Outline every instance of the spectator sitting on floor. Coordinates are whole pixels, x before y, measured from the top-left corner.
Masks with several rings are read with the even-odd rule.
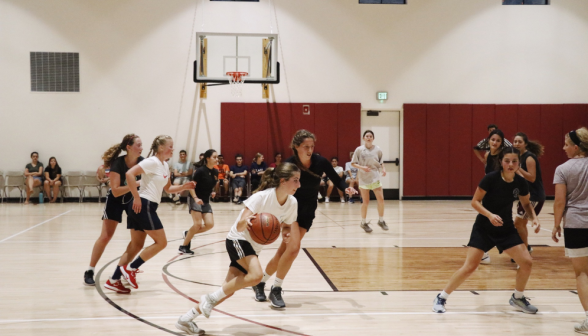
[[[38,161],[39,155],[37,152],[31,152],[31,163],[26,165],[24,174],[25,178],[26,198],[24,205],[29,204],[30,196],[33,192],[35,187],[41,186],[43,182],[43,164]]]
[[[61,178],[62,174],[62,171],[55,157],[51,157],[47,166],[44,173],[45,177],[44,184],[45,195],[50,199],[50,203],[55,203],[59,192],[59,189],[62,184]],[[51,188],[53,191],[53,196],[51,196]]]

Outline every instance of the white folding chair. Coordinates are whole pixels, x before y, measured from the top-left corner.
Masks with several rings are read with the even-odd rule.
[[[25,181],[24,176],[22,171],[8,171],[5,178],[4,193],[7,198],[11,190],[15,189],[15,188],[19,190],[20,197],[19,198],[19,202],[22,202],[24,198],[23,194],[24,190],[24,185]]]
[[[98,199],[99,203],[101,202],[102,192],[102,184],[97,180],[95,171],[85,171],[84,173],[83,184],[82,183],[84,190],[83,188],[84,196],[85,196],[86,187],[87,188],[96,188],[98,192]]]
[[[0,203],[3,203],[3,200],[5,196],[4,188],[5,186],[5,180],[3,171],[0,171]]]
[[[84,192],[84,178],[83,174],[79,171],[71,171],[65,174],[64,180],[66,181],[66,188],[69,189],[73,188],[77,188],[79,193],[79,200],[80,204],[83,200]]]

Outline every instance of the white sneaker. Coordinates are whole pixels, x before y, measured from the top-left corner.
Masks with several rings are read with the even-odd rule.
[[[205,317],[209,319],[212,310],[216,303],[210,296],[211,295],[207,294],[202,296],[199,305],[200,310]]]
[[[588,318],[581,323],[574,326],[574,331],[578,333],[584,334],[588,334]]]
[[[341,198],[340,202],[342,203],[346,203],[344,198]]]
[[[187,333],[187,334],[194,335],[201,335],[205,334],[205,331],[199,328],[198,327],[193,321],[182,321],[181,316],[178,320],[175,325],[176,328]]]
[[[173,198],[173,201],[178,202],[180,199],[179,195],[177,194],[175,194]]]
[[[325,197],[325,203],[329,203],[330,198],[329,197]]]
[[[482,264],[490,264],[491,260],[489,254],[486,252],[482,258],[480,262]]]
[[[432,307],[433,312],[438,313],[445,313],[446,311],[445,305],[447,300],[440,297],[440,294],[438,294],[433,303],[433,309]]]
[[[321,200],[323,198],[321,194],[319,192],[318,194],[318,199]]]

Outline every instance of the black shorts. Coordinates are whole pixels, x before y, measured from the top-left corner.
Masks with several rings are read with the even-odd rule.
[[[204,203],[201,205],[196,203],[194,199],[190,196],[189,198],[188,196],[188,202],[189,214],[193,211],[204,213],[213,213],[210,203]]]
[[[256,190],[259,187],[261,180],[253,180],[252,178],[251,185],[251,190],[252,192]]]
[[[530,219],[530,216],[527,215],[520,201],[519,200],[517,207],[517,217],[525,219]],[[540,201],[536,202],[531,200],[531,204],[534,209],[536,215],[538,216],[540,213],[544,204],[544,201]]]
[[[571,258],[584,257],[588,257],[588,229],[576,228],[564,228],[563,231],[564,237],[565,251],[565,255]]]
[[[478,223],[474,223],[469,241],[467,246],[477,248],[485,252],[487,252],[496,246],[500,253],[508,249],[521,244],[524,244],[513,224],[511,224],[506,227],[502,227],[494,229]]]
[[[110,188],[107,193],[105,205],[103,213],[102,220],[112,220],[121,223],[122,221],[122,214],[128,210],[128,203],[133,203],[132,202],[133,198],[131,194],[131,196],[124,195],[118,198],[114,197],[111,190]],[[125,204],[124,202],[129,202]]]
[[[233,179],[232,182],[232,186],[234,189],[239,188],[244,188],[246,185],[246,181],[243,179]]]
[[[225,180],[226,179],[218,179],[219,186],[224,186]]]
[[[158,203],[152,202],[146,199],[141,198],[142,207],[140,212],[137,215],[132,208],[132,201],[128,206],[127,229],[133,229],[139,231],[152,230],[156,230],[163,229],[163,226],[156,212],[158,207]]]
[[[249,242],[245,240],[232,240],[226,239],[226,248],[229,255],[231,261],[230,266],[236,268],[245,274],[248,274],[247,270],[246,270],[236,261],[251,255],[257,255],[255,251]]]

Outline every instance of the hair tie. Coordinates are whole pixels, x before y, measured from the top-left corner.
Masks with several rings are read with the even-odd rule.
[[[569,132],[569,136],[572,141],[575,145],[580,146],[581,144],[581,142],[575,130],[573,130]]]

